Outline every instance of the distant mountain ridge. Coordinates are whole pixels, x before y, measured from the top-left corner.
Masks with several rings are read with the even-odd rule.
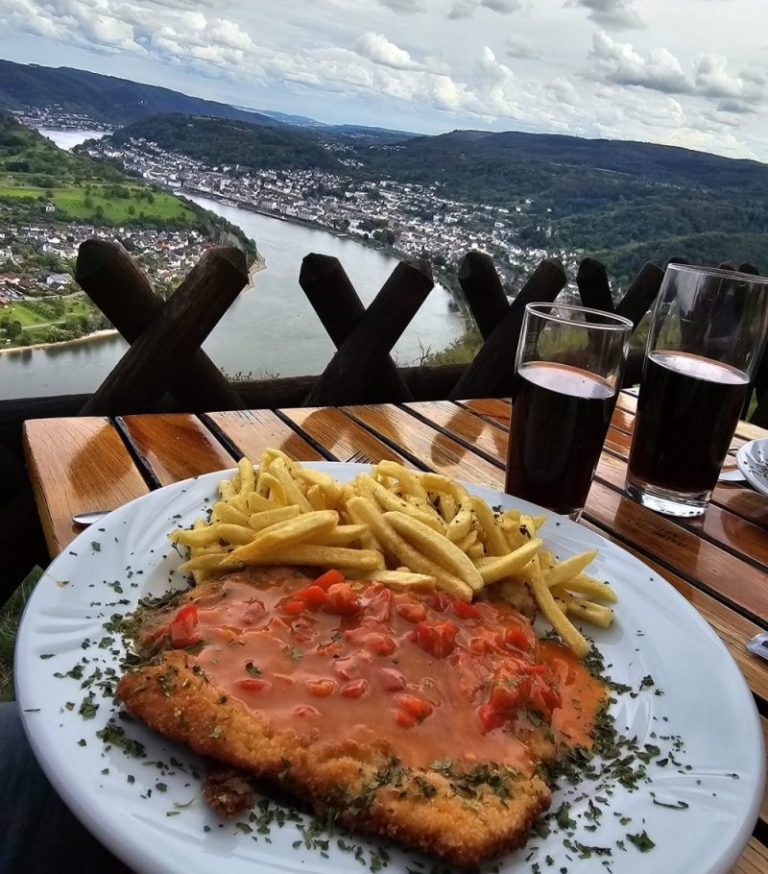
[[[278,126],[280,122],[265,115],[236,108],[230,105],[189,96],[164,87],[142,84],[128,80],[65,67],[54,68],[36,65],[29,65],[0,60],[0,107],[10,110],[39,109],[56,105],[69,112],[86,115],[100,122],[121,125],[160,113],[179,112],[221,118],[235,119],[268,126]]]

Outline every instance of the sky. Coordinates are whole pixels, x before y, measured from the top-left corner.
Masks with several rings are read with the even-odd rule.
[[[307,115],[324,122],[365,124],[433,134],[460,128],[531,131],[656,142],[768,161],[768,0],[390,0],[0,0],[0,57],[16,61],[75,67],[177,89],[186,93],[246,107]]]

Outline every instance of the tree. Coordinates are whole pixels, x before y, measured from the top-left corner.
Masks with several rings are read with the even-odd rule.
[[[20,321],[15,320],[10,322],[10,323],[6,329],[8,335],[11,340],[17,339],[23,333],[23,328]]]

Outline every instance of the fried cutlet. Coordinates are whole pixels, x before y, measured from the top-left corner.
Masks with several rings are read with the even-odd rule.
[[[474,865],[524,844],[534,818],[549,806],[550,792],[536,766],[553,758],[556,749],[549,721],[560,695],[536,657],[536,641],[529,623],[507,605],[465,604],[438,592],[423,594],[395,593],[380,584],[340,582],[316,585],[300,571],[284,568],[232,575],[202,584],[172,608],[150,618],[139,637],[144,644],[161,649],[152,660],[122,677],[117,693],[127,709],[160,733],[226,765],[269,781],[305,800],[318,815],[334,814],[350,830],[389,836],[404,845],[464,866]]]

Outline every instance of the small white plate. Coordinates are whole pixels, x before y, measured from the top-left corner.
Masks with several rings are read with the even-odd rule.
[[[737,452],[737,464],[746,479],[752,487],[768,497],[768,438],[762,438],[745,443]]]
[[[167,531],[190,524],[216,497],[216,482],[231,471],[211,474],[156,490],[118,509],[80,535],[53,561],[27,603],[16,646],[16,686],[25,729],[35,754],[57,792],[86,827],[137,874],[357,874],[365,869],[333,839],[325,854],[305,848],[305,835],[293,820],[272,831],[270,843],[247,823],[221,823],[201,799],[201,759],[137,722],[116,720],[129,739],[144,746],[141,754],[116,742],[106,744],[96,735],[115,715],[116,703],[105,694],[119,668],[123,651],[119,636],[104,628],[114,616],[134,610],[140,597],[160,594],[184,581],[175,571],[183,559],[169,546]],[[588,781],[556,791],[552,812],[568,799],[576,844],[565,845],[563,832],[532,838],[524,848],[481,870],[514,874],[567,870],[572,874],[650,874],[724,874],[732,868],[751,834],[763,796],[765,776],[764,741],[753,697],[743,677],[721,640],[696,610],[655,572],[618,546],[566,518],[551,515],[541,532],[548,546],[560,557],[594,547],[601,550],[590,572],[612,582],[620,598],[612,628],[591,630],[614,679],[636,690],[616,697],[611,711],[621,732],[648,747],[647,780],[634,791],[616,782],[606,797]],[[431,860],[391,847],[387,874],[430,871]],[[538,513],[541,508],[483,487],[467,486],[490,503]],[[369,467],[358,464],[312,463],[345,482]],[[380,842],[358,837],[346,842],[368,859]],[[641,852],[629,838],[646,832],[657,846],[649,853]],[[603,812],[598,830],[592,796]]]

